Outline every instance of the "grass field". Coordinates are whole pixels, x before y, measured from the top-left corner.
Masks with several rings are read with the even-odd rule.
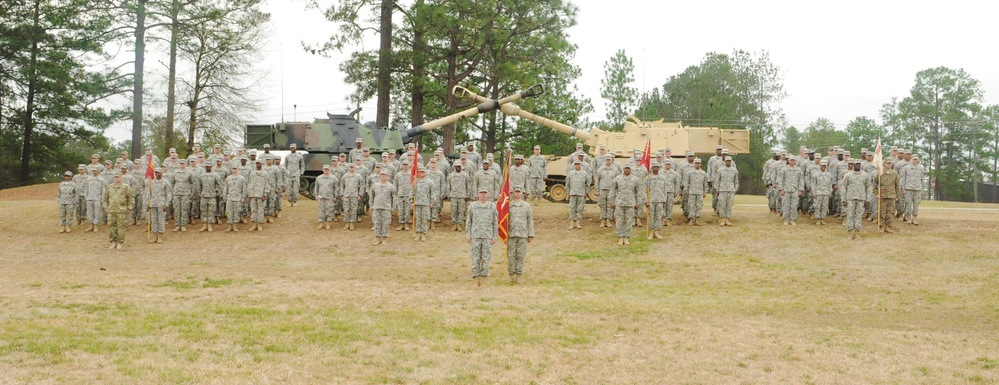
[[[408,235],[393,231],[388,246],[373,247],[369,218],[355,232],[314,230],[314,201],[286,210],[283,217],[260,233],[167,233],[165,244],[146,244],[144,234],[130,227],[123,252],[108,251],[106,232],[58,234],[54,189],[45,187],[0,193],[0,265],[0,383],[214,383],[225,384],[370,383],[483,384],[810,383],[999,384],[999,206],[925,203],[919,227],[903,225],[901,234],[880,235],[866,228],[860,241],[850,241],[839,226],[778,227],[759,197],[738,197],[733,228],[719,228],[711,217],[704,227],[673,226],[664,240],[647,242],[641,229],[628,247],[619,247],[611,230],[597,228],[596,206],[588,206],[583,230],[566,231],[566,205],[545,203],[535,207],[537,238],[530,248],[523,285],[507,284],[501,248],[495,247],[491,278],[479,289],[470,278],[470,263],[462,234],[434,229],[426,243],[412,243]]]

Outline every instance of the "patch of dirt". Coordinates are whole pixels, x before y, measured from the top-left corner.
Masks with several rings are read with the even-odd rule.
[[[55,200],[58,193],[58,183],[49,183],[47,184],[40,184],[0,190],[0,200],[15,201],[44,200]]]

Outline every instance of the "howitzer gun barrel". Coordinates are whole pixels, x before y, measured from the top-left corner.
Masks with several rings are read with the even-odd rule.
[[[519,91],[500,99],[491,99],[480,97],[476,99],[480,104],[476,106],[451,115],[430,121],[418,126],[409,129],[403,132],[403,142],[407,143],[415,136],[458,121],[464,118],[469,118],[482,113],[498,110],[510,103],[526,98],[537,96],[544,93],[544,89],[542,85],[538,84],[527,89]],[[452,93],[459,98],[466,98],[465,93],[472,93],[463,87],[456,86],[452,89]]]
[[[571,126],[528,112],[513,104],[505,103],[499,106],[499,110],[504,113],[511,116],[515,116],[532,121],[541,125],[580,139],[586,141],[590,139],[590,132],[583,131]],[[490,100],[457,85],[455,89],[461,88],[461,92],[455,92],[456,96],[470,99],[484,104]],[[537,87],[541,87],[541,85],[537,85],[531,88]]]

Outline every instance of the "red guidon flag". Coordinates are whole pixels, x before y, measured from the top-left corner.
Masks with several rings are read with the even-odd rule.
[[[873,160],[874,164],[878,171],[879,177],[883,172],[883,152],[882,148],[881,139],[879,138],[876,146],[875,153]]]
[[[412,166],[410,172],[410,181],[411,185],[414,185],[417,178],[419,167],[419,157],[418,146],[414,152],[414,155],[410,161],[412,162]]]
[[[651,161],[651,135],[649,135],[642,157],[639,164],[644,166],[648,172],[650,171]]]
[[[511,166],[512,149],[508,149],[506,156],[506,166],[504,169],[504,183],[497,201],[498,221],[498,231],[499,237],[505,244],[508,240],[509,218],[510,189],[509,170]]]
[[[148,154],[147,155],[147,166],[145,172],[145,178],[153,179],[154,175],[154,169],[152,157],[152,153]]]

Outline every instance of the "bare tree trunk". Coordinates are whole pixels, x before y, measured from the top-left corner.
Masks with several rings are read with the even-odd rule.
[[[165,147],[169,148],[174,147],[173,140],[175,124],[176,90],[177,45],[179,36],[179,23],[178,19],[180,10],[180,4],[179,0],[173,0],[171,7],[171,20],[168,73],[168,87],[165,136],[164,141]],[[188,154],[192,152],[193,142],[189,141],[187,146]]]
[[[145,15],[145,4],[148,0],[137,0],[135,39],[136,37],[135,47],[134,74],[132,128],[131,139],[131,156],[133,159],[141,157],[142,152],[141,146],[142,134],[143,83],[144,63],[144,55]]]
[[[41,0],[35,0],[35,5],[33,17],[33,25],[31,37],[32,41],[29,66],[29,72],[28,86],[25,110],[24,127],[24,136],[22,144],[22,154],[19,181],[22,186],[29,182],[30,174],[30,159],[32,151],[31,139],[33,134],[34,125],[33,114],[35,106],[34,102],[37,84],[37,58],[39,49],[40,5]]]
[[[413,25],[413,41],[412,45],[413,55],[412,63],[413,75],[413,80],[411,94],[411,125],[415,127],[423,123],[423,110],[425,93],[424,82],[426,74],[425,59],[427,54],[426,49],[426,43],[424,40],[424,32],[421,25]],[[422,12],[423,0],[418,0],[413,8],[415,12]],[[422,135],[419,135],[411,140],[418,143]],[[445,148],[445,151],[449,153],[449,149]]]
[[[451,51],[448,53],[447,62],[446,85],[447,83],[445,102],[446,110],[447,114],[451,114],[455,110],[457,102],[456,97],[450,92],[457,84],[457,56],[456,47],[452,46]],[[443,141],[442,146],[447,154],[452,152],[455,145],[455,127],[453,123],[442,127],[443,133]]]
[[[391,54],[392,23],[392,12],[394,5],[394,0],[382,0],[381,6],[380,25],[380,42],[378,62],[377,89],[376,128],[387,128],[389,124],[390,102],[391,72]]]

